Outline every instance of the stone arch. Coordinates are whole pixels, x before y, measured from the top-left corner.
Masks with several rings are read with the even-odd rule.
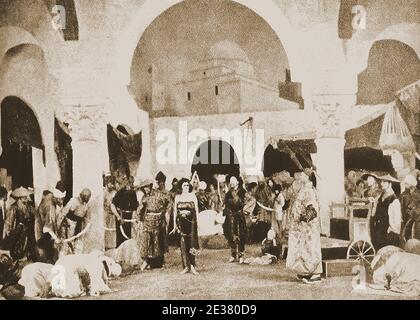
[[[115,64],[116,65],[114,77],[119,79],[123,84],[128,85],[130,81],[130,73],[134,52],[141,37],[149,25],[161,14],[173,6],[182,2],[184,0],[164,0],[160,1],[146,0],[144,4],[136,12],[116,45]],[[264,6],[252,0],[231,0],[248,8],[265,20],[277,35],[283,46],[293,73],[292,80],[298,81],[305,69],[303,59],[300,59],[302,52],[300,45],[304,42],[300,40],[304,38],[299,31],[292,28],[283,12],[273,1],[267,1]]]
[[[358,75],[359,89],[357,96],[357,103],[370,105],[375,104],[387,103],[394,100],[396,92],[406,86],[418,80],[420,76],[420,63],[419,56],[415,49],[406,43],[399,40],[390,39],[381,39],[374,42],[369,51],[366,69]],[[379,83],[376,78],[382,78]]]
[[[37,39],[31,34],[25,30],[21,28],[13,26],[5,26],[0,28],[0,55],[1,61],[8,50],[14,47],[25,44],[29,44],[41,47],[41,45]]]
[[[420,42],[418,36],[420,33],[420,24],[416,23],[400,23],[388,27],[381,32],[373,39],[367,42],[363,50],[357,54],[360,54],[360,72],[364,70],[368,67],[368,60],[370,51],[375,42],[383,40],[395,40],[403,43],[411,47],[416,53],[419,58],[420,56]]]
[[[45,53],[39,41],[24,30],[20,28],[14,28],[5,27],[9,35],[1,40],[7,39],[2,44],[0,62],[0,101],[9,96],[16,96],[30,106],[38,121],[40,128],[41,134],[45,147],[45,155],[46,161],[39,169],[37,180],[43,179],[39,184],[40,191],[48,187],[53,187],[60,177],[58,166],[57,157],[54,151],[54,116],[55,110],[60,104],[56,91],[56,79],[51,76]],[[17,37],[12,41],[8,40],[11,37]]]

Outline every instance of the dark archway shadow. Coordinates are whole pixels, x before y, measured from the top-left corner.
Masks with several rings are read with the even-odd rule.
[[[16,188],[21,186],[26,187],[33,187],[33,174],[32,151],[32,147],[44,150],[40,126],[36,117],[33,111],[25,102],[18,98],[13,96],[9,96],[4,99],[1,104],[1,136],[3,151],[0,157],[0,168],[7,169],[7,175],[12,176],[12,188]],[[44,153],[44,166],[45,164],[45,151]]]
[[[195,154],[191,170],[192,174],[196,171],[200,179],[207,182],[213,181],[215,175],[221,174],[239,177],[240,169],[238,159],[232,146],[227,142],[220,140],[208,140],[200,145]]]

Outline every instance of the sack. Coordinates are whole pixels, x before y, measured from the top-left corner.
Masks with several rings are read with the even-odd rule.
[[[305,209],[303,213],[301,214],[299,222],[305,222],[307,223],[313,220],[317,217],[317,212],[315,208],[311,205],[308,205]]]

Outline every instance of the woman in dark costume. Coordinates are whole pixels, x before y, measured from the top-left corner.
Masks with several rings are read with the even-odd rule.
[[[199,249],[197,220],[198,204],[197,198],[193,192],[192,194],[192,187],[188,179],[184,178],[179,181],[181,193],[180,195],[176,195],[174,205],[174,216],[175,226],[171,233],[177,232],[178,231],[180,235],[180,243],[183,268],[182,274],[188,273],[190,272],[197,275],[195,257]]]

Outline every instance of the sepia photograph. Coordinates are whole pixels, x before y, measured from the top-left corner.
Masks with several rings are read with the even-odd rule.
[[[155,314],[188,318],[229,315],[257,316],[263,309],[257,301],[302,300],[420,300],[420,0],[0,0],[0,300],[111,300],[162,301]]]

